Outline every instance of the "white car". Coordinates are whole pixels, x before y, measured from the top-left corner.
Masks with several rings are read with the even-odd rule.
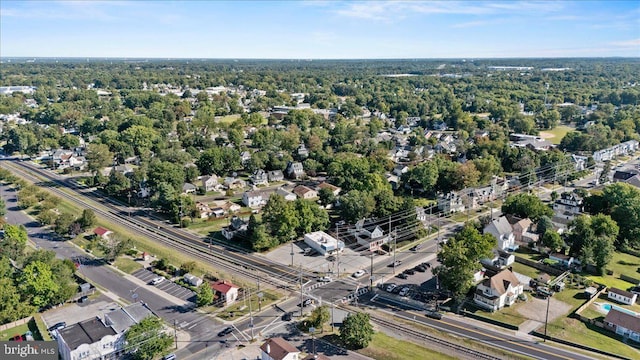
[[[163,282],[166,279],[163,277],[157,277],[153,279],[152,278],[151,283],[153,285],[157,285]]]
[[[402,288],[399,293],[400,296],[406,296],[408,293],[410,289],[409,287],[404,287],[406,288]]]
[[[387,286],[386,291],[388,292],[392,292],[397,286],[396,284],[391,284]]]
[[[362,270],[359,270],[352,274],[352,275],[354,278],[358,278],[364,276],[366,272],[365,271],[365,270],[360,269]]]
[[[332,281],[331,277],[327,276],[325,276],[318,278],[318,281],[321,282],[330,282]]]

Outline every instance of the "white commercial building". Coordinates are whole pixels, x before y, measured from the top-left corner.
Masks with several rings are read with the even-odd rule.
[[[322,231],[318,231],[310,233],[304,235],[304,242],[319,253],[323,255],[330,255],[334,254],[338,252],[342,252],[344,248],[344,242],[338,240],[334,238],[326,233]]]

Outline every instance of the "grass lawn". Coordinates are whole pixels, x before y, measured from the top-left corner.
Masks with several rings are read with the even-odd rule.
[[[428,359],[456,359],[456,357],[431,350],[425,347],[420,346],[412,342],[401,340],[387,335],[381,332],[376,332],[368,347],[357,351],[359,353],[377,360],[395,360]]]
[[[571,305],[571,309],[572,311],[576,309],[583,304],[586,300],[584,293],[584,289],[566,288],[565,290],[558,292],[554,293],[553,297],[561,301]]]
[[[130,274],[135,271],[143,267],[141,264],[135,261],[128,257],[122,256],[118,258],[117,258],[114,263],[113,265],[120,270],[126,273]]]
[[[594,281],[605,285],[608,287],[614,287],[625,290],[629,287],[635,285],[635,284],[620,279],[620,275],[623,274],[640,279],[640,273],[637,272],[640,267],[640,260],[638,257],[628,254],[620,252],[615,252],[614,257],[607,266],[606,269],[613,271],[613,275],[595,276],[588,276],[588,278]]]
[[[550,137],[546,139],[548,140],[554,144],[560,144],[560,143],[562,139],[568,132],[573,131],[576,129],[565,125],[561,125],[556,127],[553,129],[540,132],[542,133],[540,134],[545,133],[553,135],[553,137]]]
[[[35,320],[28,321],[28,323],[11,328],[4,331],[0,332],[0,341],[5,341],[9,340],[16,335],[24,335],[27,331],[31,331],[34,338],[34,340],[43,340],[37,327]]]
[[[525,247],[520,247],[522,248],[517,249],[514,254],[515,256],[523,258],[534,261],[538,261],[546,258],[546,256],[542,254],[535,252],[534,252],[529,249]]]
[[[265,308],[279,298],[275,293],[268,291],[263,290],[262,302],[259,305],[259,299],[256,293],[252,293],[250,303],[246,301],[239,301],[235,304],[226,308],[218,314],[218,317],[224,320],[233,320],[241,316],[248,314],[251,307],[252,312],[256,312],[260,310],[260,307]],[[233,311],[233,316],[230,315]]]
[[[532,267],[516,262],[515,262],[510,265],[512,267],[513,271],[529,277],[533,279],[536,279],[540,272],[536,269]]]
[[[548,329],[549,335],[609,352],[623,356],[632,359],[640,358],[640,351],[625,344],[621,341],[621,337],[613,333],[593,325],[588,325],[576,319],[564,317],[557,320],[549,324]]]
[[[241,117],[241,115],[237,114],[231,114],[233,115],[229,115],[220,117],[216,117],[216,120],[221,123],[231,123],[235,121]]]
[[[468,306],[466,310],[479,316],[498,321],[508,324],[515,325],[520,325],[528,319],[521,314],[517,311],[518,307],[523,306],[527,306],[526,303],[519,302],[514,305],[502,308],[498,311],[493,312],[485,311],[474,306]]]

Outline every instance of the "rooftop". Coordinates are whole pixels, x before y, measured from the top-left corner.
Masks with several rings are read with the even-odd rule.
[[[89,319],[69,326],[59,330],[58,334],[69,347],[73,351],[83,344],[92,344],[99,341],[106,336],[111,335],[116,335],[116,331],[109,326],[107,326],[97,317],[95,318]]]

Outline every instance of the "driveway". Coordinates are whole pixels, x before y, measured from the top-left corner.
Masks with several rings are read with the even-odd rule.
[[[92,318],[97,316],[101,317],[106,313],[120,308],[120,306],[104,295],[100,295],[98,298],[90,300],[82,304],[78,303],[69,303],[57,308],[49,310],[42,314],[43,319],[47,328],[59,322],[65,322],[69,325]]]

